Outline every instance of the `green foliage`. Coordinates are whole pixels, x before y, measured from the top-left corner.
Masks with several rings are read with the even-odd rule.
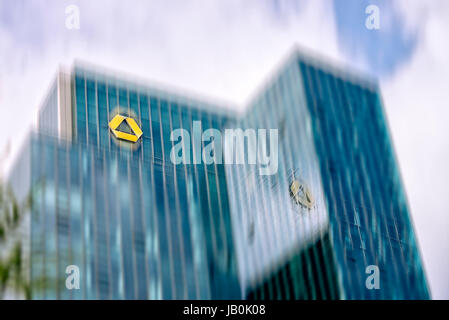
[[[9,248],[10,246],[6,245],[8,242],[15,241],[14,246],[8,251],[2,252],[3,259],[0,258],[0,300],[9,284],[14,284],[16,290],[23,293],[26,299],[31,298],[31,288],[26,279],[26,266],[23,261],[22,256],[22,239],[17,239],[19,228],[23,219],[28,203],[22,206],[18,203],[10,187],[6,189],[0,180],[0,248]],[[27,202],[31,201],[27,198]]]
[[[15,272],[19,272],[21,270],[22,264],[22,249],[21,244],[19,241],[15,246],[13,250],[13,253],[10,259],[12,267],[13,268]]]
[[[9,278],[9,266],[4,264],[0,262],[0,287],[4,287],[6,284]]]
[[[31,298],[31,287],[29,283],[25,283],[23,286],[24,294],[25,294],[25,298],[26,300],[30,300]]]
[[[14,201],[12,205],[13,211],[12,222],[15,227],[19,221],[19,219],[20,217],[18,204]]]
[[[1,222],[0,224],[0,241],[3,241],[5,237],[5,228]]]

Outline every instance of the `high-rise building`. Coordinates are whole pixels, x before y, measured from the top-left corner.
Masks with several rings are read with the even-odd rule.
[[[68,299],[219,299],[236,297],[240,292],[237,280],[228,201],[228,192],[223,165],[174,165],[170,160],[170,153],[173,143],[169,138],[173,128],[190,128],[195,120],[201,121],[202,128],[220,128],[231,118],[222,108],[120,79],[77,64],[69,74],[60,72],[39,114],[38,133],[31,137],[26,147],[27,154],[14,171],[11,181],[25,181],[30,187],[14,188],[31,191],[33,200],[30,227],[30,277],[33,298]],[[108,123],[117,115],[131,117],[144,134],[135,143],[116,139]],[[81,282],[79,290],[67,290],[65,282],[67,266],[78,266]],[[116,130],[132,134],[125,120]]]
[[[279,155],[277,174],[261,177],[256,174],[259,165],[234,166],[227,171],[231,202],[233,227],[239,264],[239,275],[244,294],[246,298],[291,299],[426,299],[430,297],[398,168],[377,83],[354,72],[339,68],[311,55],[296,50],[255,97],[244,117],[237,124],[243,128],[277,128],[279,132]],[[379,276],[378,286],[374,282],[374,274]]]
[[[377,84],[295,51],[254,98],[243,115],[234,114],[224,106],[160,89],[82,64],[76,64],[70,72],[59,72],[39,114],[38,129],[26,143],[21,158],[13,169],[9,180],[20,197],[32,196],[29,224],[29,270],[32,298],[60,299],[410,299],[430,298]],[[251,133],[247,129],[277,130],[276,172],[266,175],[260,175],[261,163],[244,164],[204,163],[201,151],[210,140],[200,136],[207,129],[223,130],[240,128],[244,138],[250,145]],[[170,156],[178,140],[172,135],[175,129],[184,129],[191,133],[191,143],[187,146],[192,162],[175,164]],[[79,269],[80,289],[69,290],[66,286],[67,266],[75,266]],[[379,275],[379,288],[371,288],[366,282],[372,270]]]

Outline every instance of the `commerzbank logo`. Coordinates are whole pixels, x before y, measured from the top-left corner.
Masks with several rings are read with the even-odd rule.
[[[109,127],[112,132],[117,139],[135,143],[139,140],[143,133],[142,131],[134,119],[128,116],[120,115],[122,114],[116,114],[109,123]]]

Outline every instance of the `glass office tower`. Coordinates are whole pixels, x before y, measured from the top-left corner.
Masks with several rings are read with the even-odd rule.
[[[170,139],[170,132],[176,128],[190,129],[194,120],[201,121],[203,129],[212,128],[220,129],[231,117],[222,108],[147,87],[77,64],[69,75],[60,72],[40,113],[38,133],[32,136],[27,146],[30,150],[27,160],[13,171],[21,172],[25,166],[29,166],[32,199],[30,239],[32,299],[215,299],[232,298],[240,295],[230,224],[228,193],[223,165],[173,165],[169,156],[173,143]],[[144,134],[136,143],[117,140],[109,128],[109,123],[117,114],[132,117]],[[66,285],[66,268],[71,265],[79,266],[81,282],[79,290],[67,290]],[[117,130],[130,133],[130,129],[124,122]]]
[[[376,83],[338,69],[295,50],[249,104],[244,113],[239,115],[222,106],[141,84],[137,81],[78,63],[69,73],[59,73],[39,114],[38,131],[30,137],[10,177],[14,189],[24,197],[31,193],[32,203],[30,215],[30,279],[33,299],[415,299],[430,298],[378,90]],[[202,132],[210,128],[221,130],[241,128],[245,137],[246,129],[277,129],[278,144],[277,171],[271,175],[260,175],[260,164],[206,164],[198,158],[196,138],[204,148],[205,142],[194,133],[194,121],[200,121]],[[170,137],[174,129],[185,129],[192,134],[191,163],[174,164],[169,157],[175,142]],[[79,291],[66,288],[66,268],[71,265],[79,266],[81,282]],[[379,266],[381,288],[371,290],[366,287],[366,268],[371,265]],[[138,135],[127,120],[110,127],[117,115],[134,121],[143,134]],[[124,133],[136,141],[118,140],[114,130]]]
[[[429,294],[412,224],[383,108],[378,86],[353,77],[340,77],[334,71],[299,60],[298,67],[302,78],[309,111],[312,116],[312,131],[320,164],[321,172],[333,234],[335,252],[340,261],[342,278],[345,294],[349,298],[418,299],[428,299]],[[366,277],[366,265],[376,265],[380,268],[381,290],[368,290],[359,282]]]
[[[229,165],[227,169],[229,190],[236,190],[231,193],[231,211],[234,215],[232,220],[238,260],[240,281],[242,285],[242,295],[249,299],[338,299],[343,297],[339,276],[329,231],[329,217],[319,164],[319,160],[312,132],[312,116],[309,111],[297,65],[291,59],[284,64],[281,70],[256,96],[250,104],[246,114],[238,120],[236,126],[245,129],[275,129],[278,133],[278,165],[277,172],[271,175],[259,175],[261,165]]]
[[[377,83],[326,63],[321,59],[295,51],[257,95],[238,124],[244,128],[277,128],[279,132],[279,166],[277,174],[264,177],[253,175],[261,167],[257,165],[235,166],[227,171],[231,193],[234,230],[236,241],[240,280],[244,297],[252,299],[336,299],[429,299],[429,293],[390,137]],[[369,287],[366,282],[372,271],[371,266],[378,267],[379,289]]]

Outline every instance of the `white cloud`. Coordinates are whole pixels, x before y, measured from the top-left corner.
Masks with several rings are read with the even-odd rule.
[[[382,89],[393,136],[418,238],[433,296],[437,299],[449,299],[449,218],[448,214],[449,204],[448,184],[449,180],[449,110],[448,106],[449,96],[449,43],[447,39],[447,30],[449,30],[449,1],[410,1],[396,2],[405,20],[407,28],[418,35],[418,45],[410,62],[402,66],[393,78],[383,83]]]

